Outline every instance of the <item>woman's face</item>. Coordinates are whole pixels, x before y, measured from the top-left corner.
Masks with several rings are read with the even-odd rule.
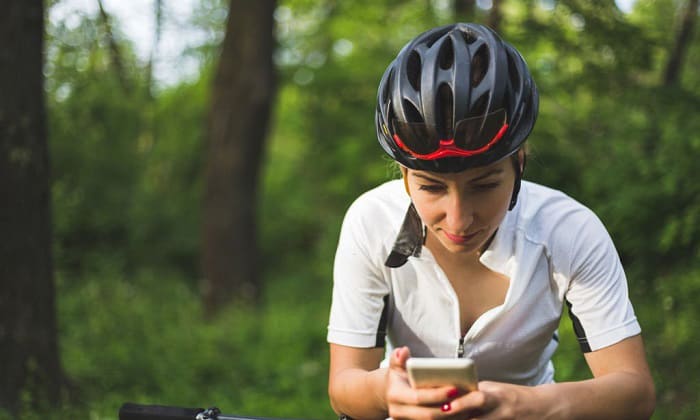
[[[508,158],[487,166],[465,170],[464,172],[445,174],[401,168],[410,195],[418,213],[427,228],[427,245],[433,252],[440,251],[432,246],[440,246],[450,253],[476,254],[487,241],[499,226],[508,210],[513,190],[515,173],[512,160]]]

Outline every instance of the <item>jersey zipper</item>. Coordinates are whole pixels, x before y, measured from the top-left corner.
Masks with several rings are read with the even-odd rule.
[[[462,337],[460,337],[457,348],[457,358],[462,358],[464,355],[464,338]]]

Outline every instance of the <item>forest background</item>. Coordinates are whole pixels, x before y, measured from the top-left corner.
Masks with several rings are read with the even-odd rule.
[[[229,13],[248,19],[250,1],[200,0],[190,21],[179,23],[207,35],[183,53],[198,69],[189,78],[160,84],[151,61],[140,58],[120,22],[106,10],[72,16],[70,21],[45,21],[45,93],[50,167],[53,273],[61,380],[58,394],[42,398],[39,383],[25,380],[20,388],[19,418],[114,418],[123,401],[182,406],[217,406],[229,414],[302,418],[333,418],[326,394],[328,358],[325,336],[332,283],[333,253],[344,211],[360,193],[396,175],[377,145],[373,119],[377,83],[385,68],[404,42],[429,27],[462,19],[491,24],[522,52],[540,89],[540,116],[529,141],[530,155],[525,178],[563,190],[596,211],[611,232],[627,271],[630,293],[642,327],[658,394],[657,419],[695,419],[700,409],[700,336],[696,327],[700,289],[700,183],[696,179],[700,149],[700,35],[695,28],[698,0],[638,0],[630,11],[622,12],[612,0],[499,0],[474,2],[442,0],[280,0],[272,10],[275,39],[272,55],[275,73],[270,114],[259,137],[248,140],[262,145],[254,195],[253,243],[259,254],[248,261],[250,282],[229,292],[227,299],[217,301],[204,277],[208,186],[212,152],[211,127]],[[554,359],[559,382],[590,377],[566,316],[562,317],[561,346]],[[153,17],[161,24],[168,19],[168,1],[157,1]],[[244,182],[235,176],[225,181],[233,188]],[[235,204],[250,205],[241,195]]]

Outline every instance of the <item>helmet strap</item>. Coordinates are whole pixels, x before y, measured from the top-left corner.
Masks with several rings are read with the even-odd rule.
[[[524,170],[526,162],[526,155],[524,152],[522,155],[522,163],[520,157],[520,151],[518,151],[512,160],[515,174],[514,186],[512,195],[511,200],[509,206],[509,211],[513,209],[517,203],[518,195],[520,190],[522,177]]]

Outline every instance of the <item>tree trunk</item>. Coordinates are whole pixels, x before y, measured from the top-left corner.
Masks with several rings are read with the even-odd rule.
[[[679,31],[672,51],[666,66],[664,74],[664,86],[670,86],[678,83],[683,61],[687,52],[689,43],[691,39],[697,17],[698,9],[698,0],[689,0],[681,19],[681,26]]]
[[[146,70],[146,87],[148,95],[151,100],[154,98],[154,80],[154,61],[157,59],[158,51],[162,34],[163,20],[163,0],[156,0],[154,6],[154,12],[155,16],[154,21],[154,40]]]
[[[101,19],[103,23],[109,46],[111,61],[120,83],[125,92],[130,92],[131,88],[130,82],[127,79],[126,72],[124,68],[124,64],[119,46],[112,29],[111,18],[104,8],[103,5],[102,0],[98,0],[98,5]]]
[[[500,33],[501,23],[503,19],[502,4],[505,0],[492,0],[492,7],[489,14],[487,21],[487,26],[488,26],[495,31]]]
[[[58,402],[61,373],[58,350],[51,241],[49,166],[43,81],[43,49],[44,13],[42,0],[9,0],[4,3],[0,19],[0,201],[0,283],[0,407],[17,414],[22,400],[29,396],[29,402]]]
[[[466,22],[475,22],[476,16],[476,0],[454,0],[454,8],[456,19],[457,21]]]
[[[258,180],[275,88],[275,75],[272,57],[275,42],[273,37],[275,0],[231,0],[226,32],[215,78],[208,124],[208,148],[206,156],[202,238],[203,299],[206,315],[211,316],[232,300],[253,301],[259,297],[262,289],[256,224]]]

